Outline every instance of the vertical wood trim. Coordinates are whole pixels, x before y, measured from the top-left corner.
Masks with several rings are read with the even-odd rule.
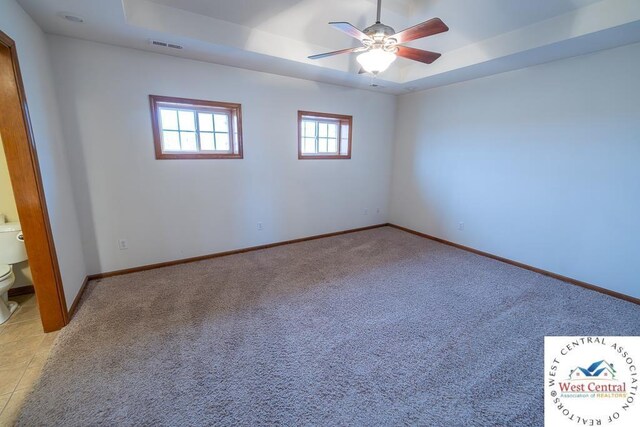
[[[68,314],[56,252],[49,220],[33,134],[29,116],[27,102],[14,41],[0,30],[0,104],[3,110],[0,116],[0,128],[10,176],[23,233],[25,237],[25,243],[42,321],[45,332],[59,330],[68,323]]]

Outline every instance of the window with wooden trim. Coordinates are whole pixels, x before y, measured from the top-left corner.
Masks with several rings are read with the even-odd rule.
[[[242,133],[241,108],[240,104],[150,95],[155,150],[157,159],[239,159],[243,158],[242,147]]]
[[[298,118],[299,135],[298,140],[298,159],[351,159],[352,132],[352,116],[302,111],[298,111]]]

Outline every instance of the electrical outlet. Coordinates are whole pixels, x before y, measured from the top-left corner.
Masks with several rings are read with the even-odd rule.
[[[465,226],[464,223],[465,222],[459,222],[458,226],[458,230],[463,231]]]
[[[263,224],[262,222],[258,222],[257,225],[257,229],[258,231],[262,231],[263,229]]]
[[[119,250],[124,250],[128,249],[128,241],[125,239],[119,239],[118,242],[118,246]]]

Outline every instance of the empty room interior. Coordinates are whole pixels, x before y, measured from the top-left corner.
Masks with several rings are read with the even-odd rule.
[[[489,426],[640,425],[640,199],[640,2],[636,0],[233,0],[0,0],[0,426],[163,426],[350,425]]]

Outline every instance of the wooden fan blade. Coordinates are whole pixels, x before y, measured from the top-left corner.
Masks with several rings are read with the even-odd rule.
[[[442,54],[414,48],[403,46],[398,46],[398,50],[396,54],[399,56],[416,61],[422,62],[427,64],[431,64],[441,56]]]
[[[307,57],[310,59],[318,59],[327,57],[340,54],[354,52],[361,48],[347,48],[349,49],[344,49],[336,51],[324,53],[311,56]]]
[[[421,23],[397,33],[391,37],[397,40],[398,44],[400,44],[448,31],[450,29],[438,18],[435,18]]]
[[[347,34],[352,37],[362,41],[370,39],[370,37],[365,34],[360,30],[355,27],[351,24],[347,22],[330,22],[329,25],[331,25],[335,28]]]

